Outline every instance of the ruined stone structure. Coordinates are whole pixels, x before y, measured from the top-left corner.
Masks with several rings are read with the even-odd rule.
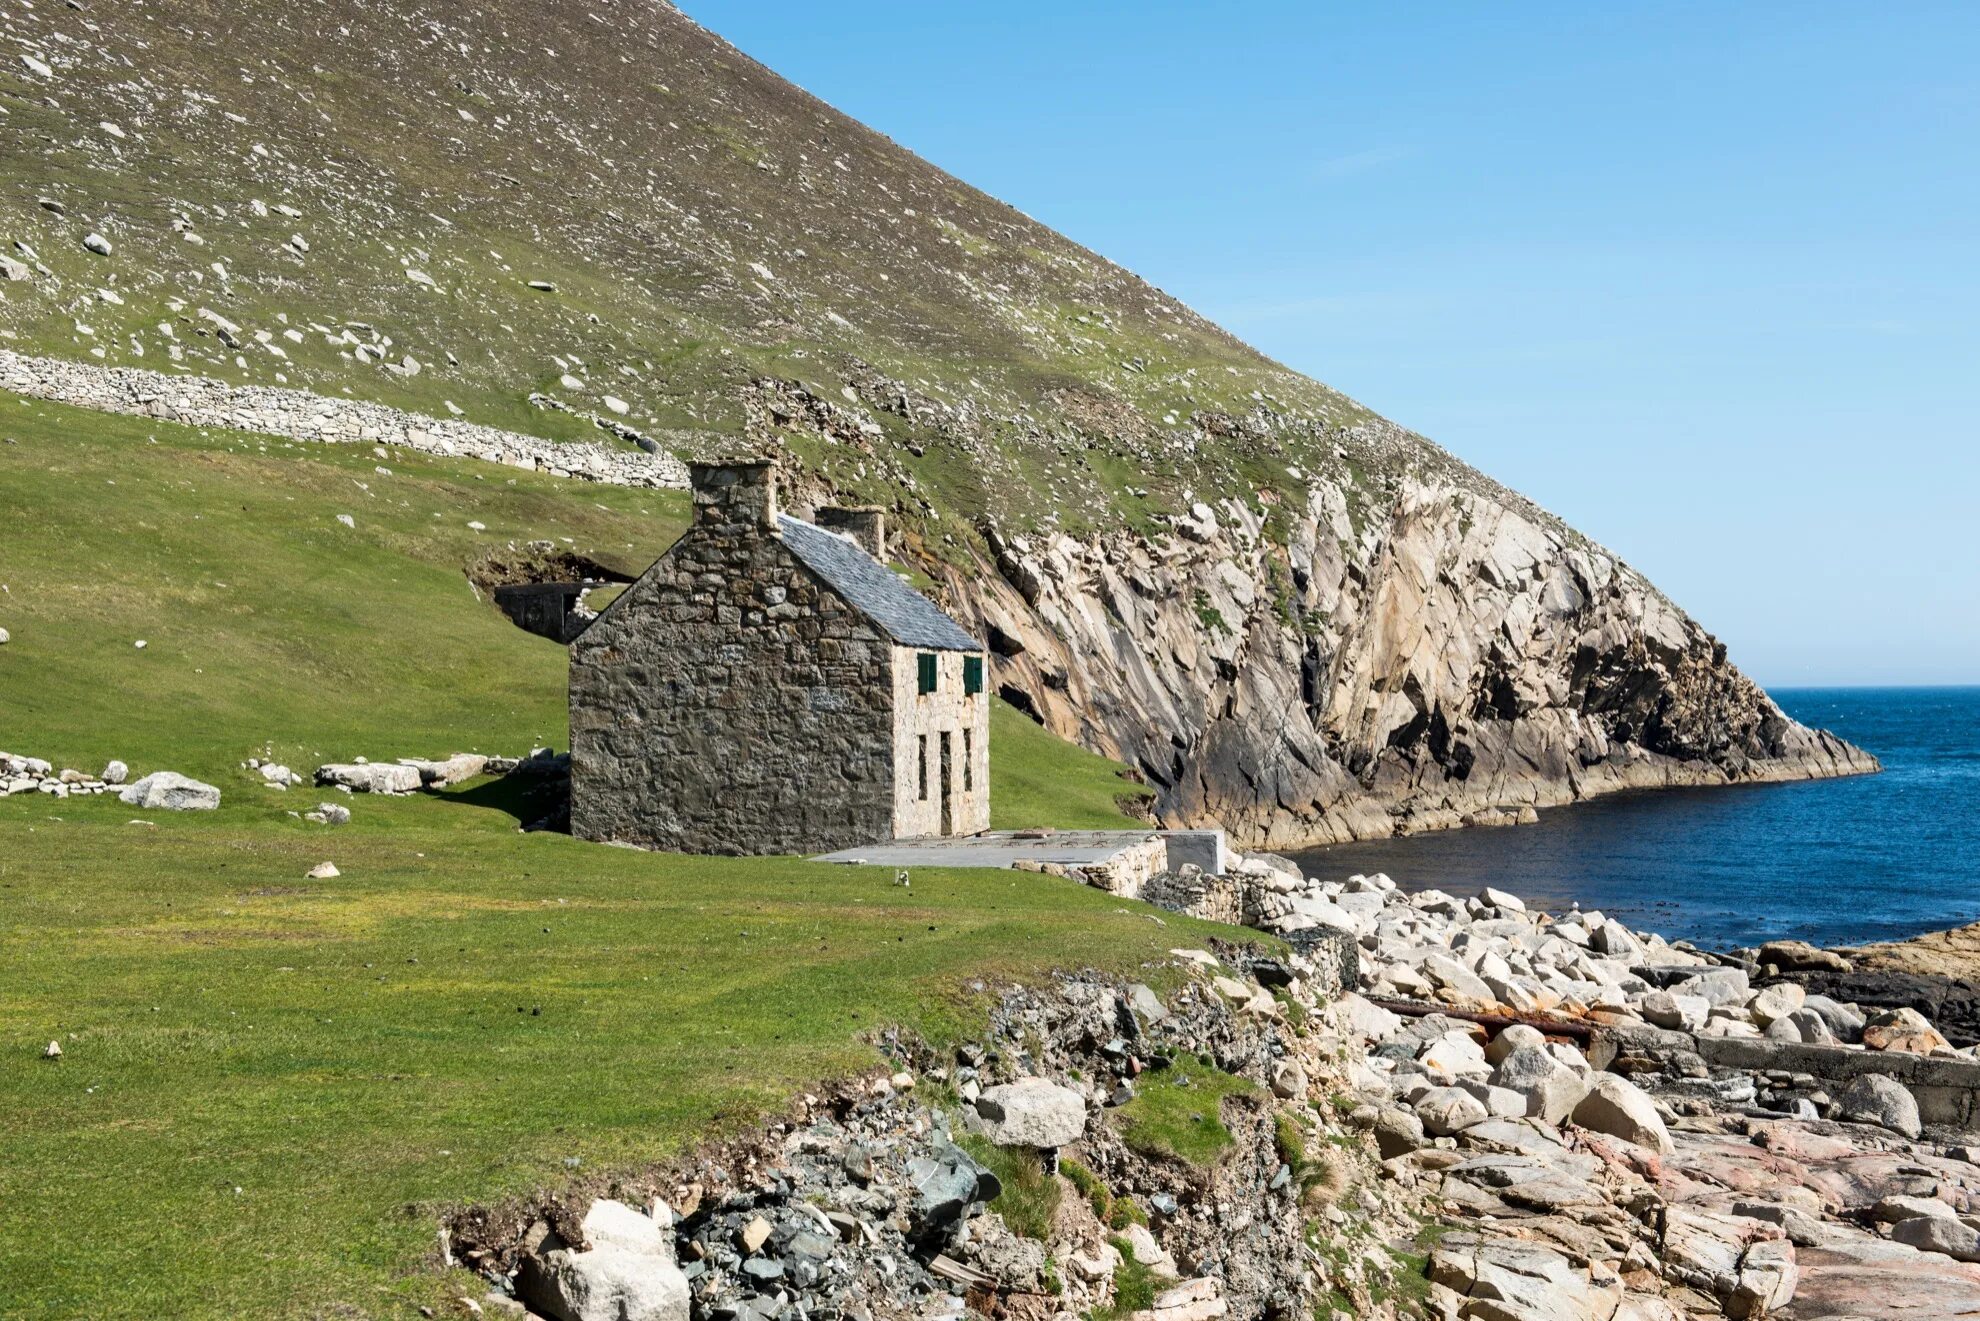
[[[878,510],[820,510],[817,525],[779,514],[771,465],[753,462],[692,466],[693,520],[688,532],[574,640],[571,653],[572,831],[581,838],[695,853],[810,853],[892,838],[973,834],[988,828],[988,704],[983,647],[883,563],[884,523]]]

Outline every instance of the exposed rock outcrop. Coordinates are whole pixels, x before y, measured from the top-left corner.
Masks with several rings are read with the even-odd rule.
[[[1875,759],[1834,736],[1798,725],[1726,659],[1725,648],[1626,565],[1514,496],[1453,486],[1404,485],[1382,521],[1356,526],[1340,489],[1316,483],[1301,510],[1228,504],[1165,536],[989,538],[996,575],[950,576],[951,592],[974,608],[999,654],[996,669],[1005,694],[1053,728],[1128,761],[1158,789],[1158,811],[1170,823],[1221,824],[1240,842],[1282,848],[1448,827],[1503,808],[1553,806],[1623,789],[1822,777],[1876,770]]]

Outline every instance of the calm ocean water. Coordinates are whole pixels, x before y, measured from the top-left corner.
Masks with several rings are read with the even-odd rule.
[[[1980,688],[1786,689],[1772,695],[1802,722],[1831,730],[1878,755],[1886,769],[1880,775],[1810,783],[1634,793],[1542,812],[1537,826],[1448,832],[1319,850],[1297,856],[1306,872],[1329,880],[1380,869],[1411,890],[1435,887],[1464,895],[1492,883],[1552,910],[1576,901],[1641,927],[1722,949],[1790,935],[1829,945],[1897,938],[1980,920]]]

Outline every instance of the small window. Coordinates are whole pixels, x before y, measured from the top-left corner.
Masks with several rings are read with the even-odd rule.
[[[963,787],[965,792],[973,792],[973,730],[965,727],[962,732],[963,760]]]
[[[937,689],[938,671],[938,657],[932,653],[920,653],[918,657],[918,692],[923,695],[934,693]]]
[[[983,672],[983,658],[977,654],[964,657],[963,667],[964,689],[966,695],[977,695],[983,692],[984,677]]]
[[[918,735],[918,798],[925,802],[929,796],[928,735]]]

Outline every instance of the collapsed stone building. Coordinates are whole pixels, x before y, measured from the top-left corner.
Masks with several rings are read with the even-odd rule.
[[[884,517],[874,509],[821,508],[812,524],[778,512],[774,468],[764,461],[692,465],[693,517],[688,531],[572,641],[570,667],[571,823],[577,837],[690,853],[813,853],[889,839],[978,833],[989,826],[988,700],[983,646],[884,563]]]

